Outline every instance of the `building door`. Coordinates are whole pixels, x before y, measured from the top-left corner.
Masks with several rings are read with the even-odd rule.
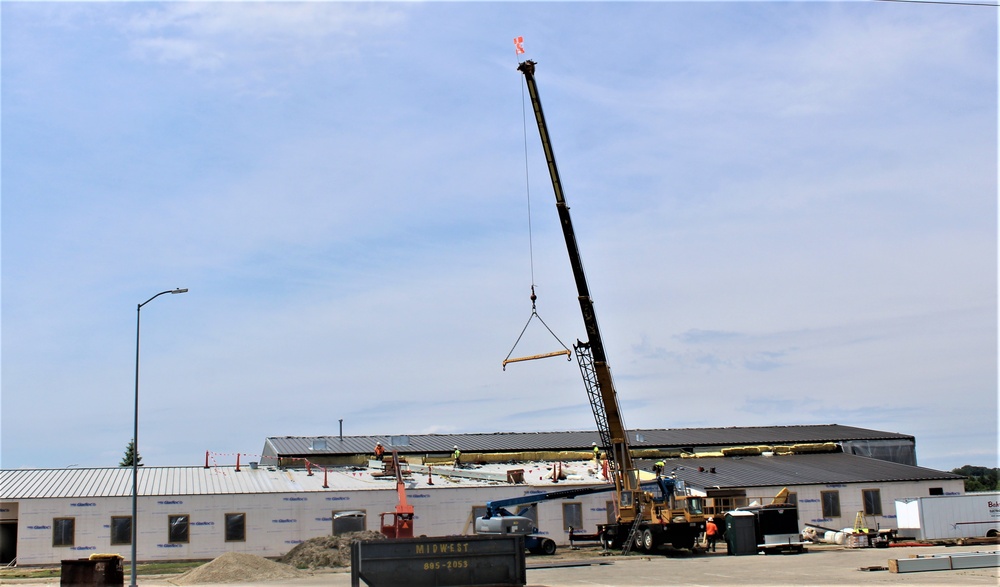
[[[0,523],[0,565],[7,565],[16,559],[17,533],[17,524],[15,520],[14,522],[4,522]]]

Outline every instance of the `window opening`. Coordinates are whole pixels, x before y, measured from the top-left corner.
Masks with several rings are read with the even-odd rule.
[[[582,505],[579,503],[564,503],[562,508],[563,514],[563,527],[564,531],[568,532],[572,529],[579,529],[583,527],[582,512]]]
[[[346,511],[333,511],[333,534],[336,535],[366,530],[366,512],[359,510],[350,510]]]
[[[111,529],[110,543],[113,545],[131,545],[132,520],[131,516],[113,516],[111,519]]]
[[[822,509],[823,518],[835,518],[841,516],[840,510],[839,493],[838,491],[821,491]]]
[[[865,489],[863,493],[864,511],[865,515],[874,515],[878,516],[882,515],[882,507],[879,489]]]
[[[170,515],[168,518],[168,543],[185,543],[189,542],[189,515]]]
[[[75,542],[75,518],[55,518],[52,525],[53,533],[53,547],[66,546],[74,546]]]
[[[246,540],[246,513],[227,513],[225,516],[225,542],[241,542]]]

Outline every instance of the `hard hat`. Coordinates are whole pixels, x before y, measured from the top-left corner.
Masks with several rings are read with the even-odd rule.
[[[593,441],[592,446],[597,446],[595,441],[594,443]]]
[[[458,448],[456,444],[455,446],[452,447],[455,449],[457,449]]]
[[[710,517],[709,516],[708,521],[713,521],[714,523],[714,517]]]

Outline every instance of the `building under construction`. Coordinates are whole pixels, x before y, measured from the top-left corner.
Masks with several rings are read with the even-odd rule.
[[[405,464],[406,497],[414,509],[414,534],[432,536],[472,534],[474,517],[484,515],[486,502],[574,487],[606,485],[603,452],[596,462],[591,451],[599,436],[594,432],[563,432],[388,436],[268,437],[260,454],[210,455],[195,467],[140,467],[137,530],[138,560],[208,560],[230,551],[277,558],[308,538],[365,529],[379,530],[379,513],[391,512],[398,503],[394,479],[372,455],[376,442],[396,450]],[[860,511],[880,528],[895,528],[895,499],[964,493],[962,476],[916,466],[915,439],[911,436],[837,425],[651,430],[630,431],[634,455],[645,479],[652,478],[654,463],[663,462],[663,474],[681,481],[689,495],[703,497],[707,515],[758,502],[766,503],[786,486],[798,508],[800,525],[813,524],[834,528],[850,527]],[[127,557],[131,546],[131,468],[0,470],[0,526],[3,563],[43,565],[97,553],[117,552]],[[540,503],[531,512],[540,534],[562,545],[569,544],[571,532],[589,532],[615,516],[614,491]],[[451,454],[457,445],[462,452],[462,466],[455,467]]]

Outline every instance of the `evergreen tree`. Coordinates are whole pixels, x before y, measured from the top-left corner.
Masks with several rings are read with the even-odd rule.
[[[131,467],[133,464],[133,460],[135,453],[135,445],[134,440],[130,440],[127,446],[124,457],[119,464],[120,467]],[[138,455],[136,459],[136,466],[143,466],[142,463],[141,455]]]

